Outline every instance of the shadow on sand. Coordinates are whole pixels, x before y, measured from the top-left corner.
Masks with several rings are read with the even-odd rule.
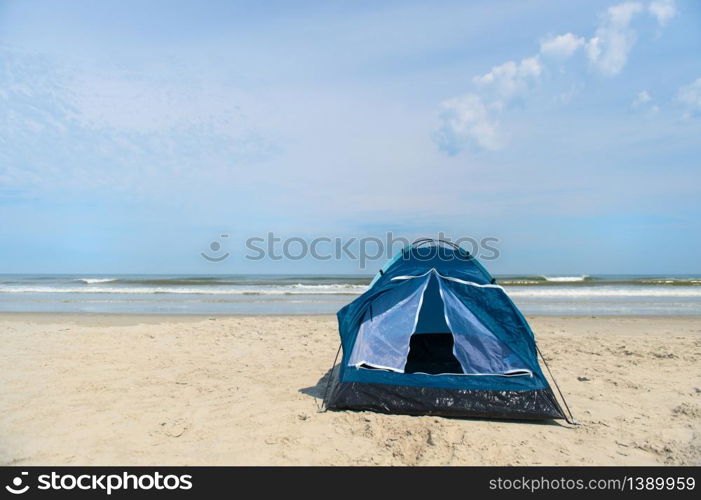
[[[327,390],[327,386],[331,389],[329,382],[331,377],[336,377],[340,364],[336,364],[333,368],[329,369],[317,382],[314,386],[307,387],[299,389],[300,393],[307,395],[320,400],[323,399],[325,394]]]

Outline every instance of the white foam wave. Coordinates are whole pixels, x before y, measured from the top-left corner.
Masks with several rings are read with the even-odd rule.
[[[553,298],[585,298],[608,297],[665,297],[669,298],[678,297],[701,297],[701,290],[690,287],[688,289],[679,287],[671,288],[663,288],[651,286],[638,286],[634,287],[576,287],[570,288],[550,287],[546,288],[524,287],[511,288],[506,287],[508,295],[512,297]]]
[[[26,293],[45,294],[113,294],[148,295],[158,294],[227,296],[246,295],[273,296],[296,295],[359,295],[367,290],[367,286],[363,285],[338,283],[334,284],[304,284],[257,286],[138,286],[114,284],[105,286],[105,281],[98,286],[87,287],[83,286],[13,285],[0,285],[0,294],[22,294]],[[533,298],[552,299],[563,298],[582,299],[602,297],[623,298],[627,297],[694,298],[701,298],[701,287],[692,286],[684,287],[679,286],[663,287],[653,285],[631,286],[556,286],[510,286],[506,283],[505,288],[509,296],[516,298]]]
[[[506,286],[513,285],[537,285],[541,282],[533,280],[510,280],[508,279],[503,281],[499,281],[499,284]]]
[[[344,284],[315,284],[311,285],[307,284],[298,283],[292,286],[292,288],[302,290],[364,290],[368,287],[364,285]]]
[[[48,286],[6,286],[0,287],[0,293],[18,294],[23,293],[68,294],[76,293],[91,294],[129,294],[138,295],[161,294],[223,295],[361,295],[368,287],[361,285],[298,285],[288,286],[276,286],[256,288],[236,287],[227,288],[221,287],[153,287],[113,286],[94,288],[52,287]]]
[[[82,278],[77,280],[87,284],[95,284],[106,283],[116,281],[116,279],[112,278]]]
[[[546,281],[553,282],[581,282],[585,280],[590,276],[587,275],[583,275],[579,276],[542,276]]]

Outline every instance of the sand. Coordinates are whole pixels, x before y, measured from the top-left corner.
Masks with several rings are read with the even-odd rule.
[[[541,346],[581,426],[572,428],[562,421],[540,423],[384,415],[365,412],[317,412],[317,403],[338,344],[336,322],[333,316],[286,316],[230,317],[27,314],[0,313],[0,465],[65,465],[316,464],[469,465],[548,464],[552,465],[607,464],[701,464],[701,317],[529,317]]]

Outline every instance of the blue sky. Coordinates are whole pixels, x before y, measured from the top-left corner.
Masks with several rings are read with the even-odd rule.
[[[243,240],[273,232],[283,237],[381,237],[387,230],[408,237],[438,234],[499,238],[500,258],[486,265],[495,273],[701,273],[701,4],[695,1],[612,2],[608,1],[345,2],[21,1],[0,2],[0,272],[179,273],[357,272],[354,261],[247,261]],[[215,265],[200,255],[219,234],[232,257]]]

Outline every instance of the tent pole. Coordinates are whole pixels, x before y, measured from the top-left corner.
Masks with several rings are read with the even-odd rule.
[[[558,384],[549,367],[546,360],[538,346],[535,342],[536,349],[542,360],[550,376],[553,381],[556,388],[565,406],[570,417],[568,418],[564,411],[562,412],[565,419],[570,425],[579,425],[579,423],[574,417],[560,389]]]
[[[321,405],[317,407],[319,413],[326,411],[326,401],[330,385],[333,378],[333,371],[335,366],[342,347],[342,343],[339,343],[339,346],[333,362],[329,371],[329,374]]]

